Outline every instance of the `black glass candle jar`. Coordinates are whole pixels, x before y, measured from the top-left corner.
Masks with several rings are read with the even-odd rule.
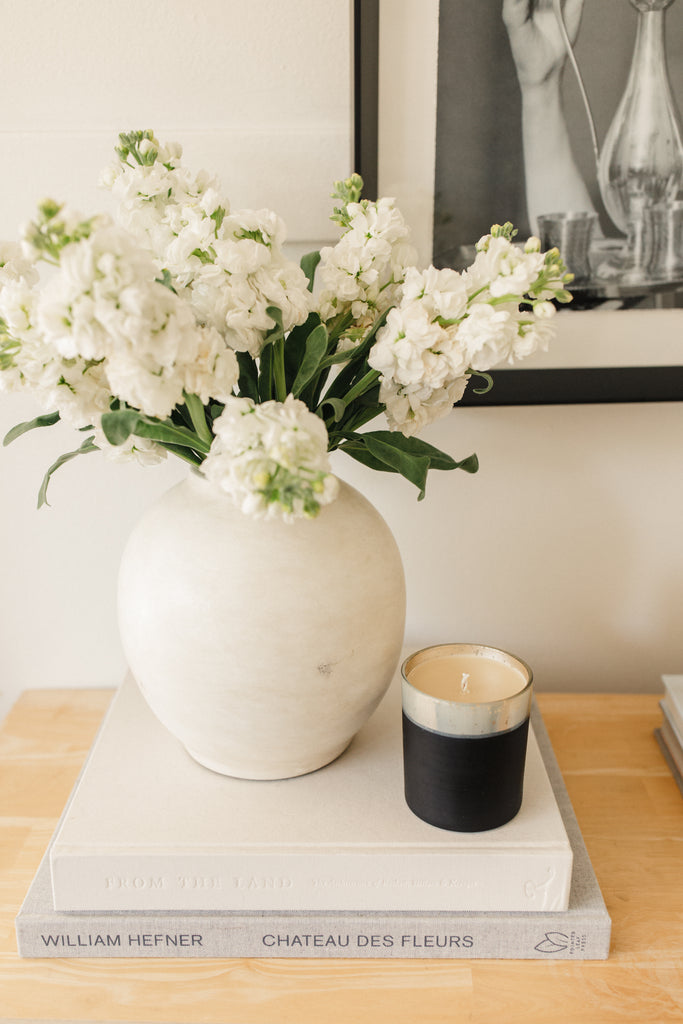
[[[453,831],[472,832],[488,830],[503,826],[518,813],[522,802],[527,740],[532,693],[532,671],[521,659],[495,648],[473,644],[444,644],[415,652],[402,665],[404,773],[405,798],[412,812],[430,824]]]

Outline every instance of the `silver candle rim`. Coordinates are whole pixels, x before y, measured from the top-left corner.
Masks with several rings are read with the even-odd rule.
[[[428,730],[451,736],[465,736],[488,735],[509,730],[520,725],[529,716],[533,686],[533,673],[530,667],[524,660],[508,651],[485,644],[453,642],[428,646],[414,652],[405,659],[401,666],[403,701],[403,711],[414,723]],[[517,671],[526,682],[520,690],[506,697],[490,701],[453,701],[431,696],[409,682],[408,673],[415,665],[434,658],[457,653],[497,661]]]

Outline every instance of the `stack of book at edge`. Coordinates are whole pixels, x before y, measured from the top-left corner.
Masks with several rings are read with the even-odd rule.
[[[133,680],[128,677],[116,695],[16,921],[19,954],[25,957],[364,957],[605,959],[609,951],[611,923],[538,708],[533,706],[522,810],[507,826],[486,833],[460,834],[433,828],[412,815],[403,799],[399,679],[395,679],[381,705],[342,757],[326,768],[294,780],[251,782],[219,776],[197,765],[151,714]]]
[[[664,696],[660,703],[663,716],[661,726],[655,729],[655,735],[667,763],[683,795],[683,676],[663,676]]]

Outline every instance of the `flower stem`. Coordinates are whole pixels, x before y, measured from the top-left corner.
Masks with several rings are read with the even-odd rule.
[[[357,398],[361,396],[367,391],[376,383],[380,376],[380,371],[373,369],[367,372],[348,392],[345,397],[345,403],[347,407]]]
[[[287,396],[287,390],[285,372],[284,349],[284,338],[281,337],[273,343],[273,358],[272,367],[274,388],[277,401],[284,402]]]

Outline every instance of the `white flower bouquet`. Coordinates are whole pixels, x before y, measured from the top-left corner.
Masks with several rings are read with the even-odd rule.
[[[204,172],[194,175],[182,166],[180,145],[162,145],[150,130],[121,134],[115,163],[102,177],[118,200],[117,215],[83,218],[51,200],[43,202],[18,243],[0,245],[0,389],[30,391],[45,413],[10,430],[5,445],[28,430],[64,420],[87,435],[78,449],[59,458],[47,472],[38,499],[42,505],[52,472],[74,456],[99,450],[153,464],[170,452],[186,461],[252,516],[313,516],[336,495],[337,482],[330,469],[329,453],[337,448],[372,469],[403,474],[423,495],[429,469],[477,469],[476,455],[458,462],[414,435],[425,425],[450,412],[475,374],[490,387],[489,369],[503,361],[512,362],[549,345],[555,304],[569,300],[569,276],[557,250],[542,254],[537,238],[517,246],[511,224],[496,226],[478,242],[475,263],[462,274],[449,269],[417,270],[407,227],[392,199],[362,200],[359,176],[335,184],[333,219],[342,230],[338,243],[293,263],[284,255],[285,227],[271,210],[232,210],[217,181]],[[383,414],[389,429],[365,430],[367,424]]]

